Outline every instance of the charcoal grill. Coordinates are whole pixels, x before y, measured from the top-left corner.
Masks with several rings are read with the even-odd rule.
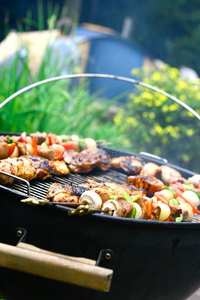
[[[20,300],[35,299],[43,300],[48,299],[89,299],[93,300],[132,299],[186,299],[200,287],[200,220],[197,214],[191,222],[173,223],[119,218],[97,214],[78,216],[69,216],[68,211],[73,209],[59,205],[30,206],[19,201],[29,196],[35,197],[40,199],[45,198],[49,185],[54,182],[79,184],[91,179],[98,181],[112,181],[118,183],[125,183],[127,175],[114,169],[106,171],[95,170],[88,174],[71,174],[61,177],[53,177],[41,182],[34,180],[30,184],[23,181],[13,183],[11,188],[1,186],[1,197],[0,201],[1,221],[4,225],[0,230],[0,249],[1,253],[0,264],[0,295],[6,299]],[[44,266],[63,258],[65,254],[65,262],[69,260],[75,260],[75,279],[67,278],[67,272],[63,273],[63,278],[55,277],[38,272],[39,265],[44,258]],[[113,158],[123,155],[130,155],[134,153],[103,147]],[[39,82],[16,93],[1,104],[0,108],[21,93],[45,82]],[[163,164],[162,158],[141,154],[146,162],[153,161],[159,164]],[[195,174],[190,171],[170,164],[168,165],[181,172],[185,178]],[[64,76],[44,81],[46,82],[68,78],[93,76],[90,74]],[[10,258],[13,253],[20,255],[20,270]],[[190,111],[200,120],[200,116],[177,99],[169,95],[172,100],[177,102]],[[34,272],[30,273],[25,260],[27,256],[34,264]],[[131,79],[124,79],[113,76],[100,74],[104,77],[130,81],[136,84],[146,85]],[[38,261],[35,261],[35,254],[42,251]],[[95,274],[99,274],[97,286],[93,285],[96,279]],[[85,264],[90,265],[89,272],[85,273]],[[166,93],[151,87],[156,91],[166,94]],[[89,282],[83,279],[89,276]],[[54,253],[47,253],[40,249]],[[30,246],[34,245],[37,249]]]

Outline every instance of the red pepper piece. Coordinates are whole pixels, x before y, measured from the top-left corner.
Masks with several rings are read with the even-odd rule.
[[[37,140],[35,136],[33,136],[32,141],[33,155],[38,155],[37,144]]]
[[[16,145],[15,143],[10,143],[12,144],[8,144],[9,148],[9,158],[11,156],[15,149]]]
[[[48,138],[49,144],[51,147],[54,143],[55,145],[55,140],[53,136],[49,135]]]
[[[65,148],[65,150],[71,150],[73,148],[74,144],[74,142],[72,141],[65,141],[67,142],[62,142],[59,144]]]
[[[160,201],[165,204],[169,206],[170,206],[170,204],[164,197],[159,194],[159,192],[154,195],[156,196],[158,201]]]
[[[152,212],[153,203],[153,199],[150,199],[147,203],[147,219],[150,219]]]

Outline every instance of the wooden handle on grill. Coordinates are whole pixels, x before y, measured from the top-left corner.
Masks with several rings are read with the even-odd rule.
[[[84,258],[67,256],[44,250],[28,244],[20,243],[16,246],[0,243],[0,266],[6,268],[31,274],[72,284],[87,288],[105,292],[109,291],[113,274],[113,270],[96,266],[95,265],[96,261]]]

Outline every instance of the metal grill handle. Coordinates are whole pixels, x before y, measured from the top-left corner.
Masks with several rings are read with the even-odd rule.
[[[189,106],[177,98],[155,87],[134,79],[121,76],[112,75],[106,74],[100,74],[85,73],[81,74],[78,74],[66,75],[55,77],[54,77],[37,82],[26,87],[18,91],[3,101],[0,105],[0,109],[9,102],[18,96],[29,90],[38,86],[52,82],[66,79],[83,78],[102,78],[113,79],[127,82],[131,83],[135,85],[139,85],[145,87],[161,94],[167,97],[173,101],[177,103],[183,107],[191,113],[199,120],[200,120],[200,115]]]

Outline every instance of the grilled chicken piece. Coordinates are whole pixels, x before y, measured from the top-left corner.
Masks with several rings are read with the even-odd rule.
[[[64,161],[50,161],[46,159],[36,156],[22,156],[20,157],[14,158],[10,158],[3,160],[0,161],[0,170],[9,174],[14,175],[27,180],[29,181],[36,178],[45,179],[53,175],[61,176],[62,175],[66,175],[69,171]],[[14,179],[8,176],[6,176],[2,174],[0,174],[0,183],[5,184],[12,184],[14,181]]]
[[[32,156],[24,156],[27,158],[31,160],[34,168],[35,168],[37,177],[39,178],[46,179],[47,177],[51,177],[52,175],[57,176],[67,175],[69,171],[64,161],[58,161],[60,160],[52,161],[38,156],[34,156],[34,155]]]
[[[109,157],[103,149],[95,148],[91,148],[91,149],[80,151],[82,152],[78,152],[70,151],[65,153],[64,160],[72,173],[87,173],[94,169],[95,167],[99,167],[101,169],[105,170],[109,168],[108,161],[109,163]]]
[[[129,174],[136,175],[140,173],[143,167],[143,165],[142,161],[134,156],[122,156],[120,157],[111,159],[111,163],[110,161],[112,167],[123,170],[127,173]]]
[[[160,166],[157,165],[157,164],[150,162],[148,163],[146,163],[143,167],[143,168],[140,173],[141,176],[152,176],[159,177],[161,174],[161,170]]]
[[[9,158],[0,161],[0,171],[6,172],[6,173],[17,176],[21,178],[25,179],[29,181],[37,177],[35,168],[34,167],[30,159],[23,157],[19,157],[21,158]],[[0,174],[0,182],[3,184],[11,184],[14,182],[14,178],[13,178],[6,176]]]
[[[185,180],[180,173],[176,170],[166,165],[163,165],[159,168],[161,168],[161,178],[163,182],[167,185],[171,184],[169,183],[174,183],[179,181],[183,181],[184,182]]]
[[[164,183],[155,177],[153,176],[143,176],[140,175],[136,176],[129,176],[127,179],[127,183],[130,184],[134,185],[135,187],[145,189],[147,193],[148,196],[153,196],[155,192],[161,191],[161,190],[165,188],[165,187]]]
[[[47,199],[54,202],[66,202],[64,201],[78,203],[81,196],[84,192],[89,190],[89,188],[85,187],[81,186],[83,185],[77,186],[71,185],[67,185],[56,183],[54,183],[49,186],[49,187],[47,195]]]
[[[4,159],[8,157],[9,155],[9,148],[8,144],[4,141],[3,141],[1,142],[0,143],[0,159]]]

